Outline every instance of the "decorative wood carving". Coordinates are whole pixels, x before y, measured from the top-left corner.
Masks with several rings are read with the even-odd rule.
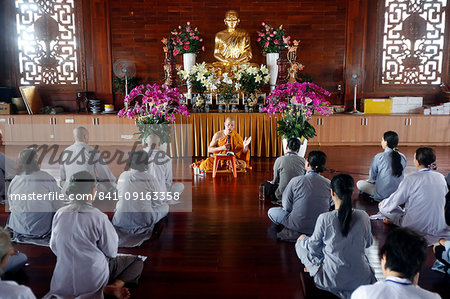
[[[443,67],[443,52],[445,28],[446,19],[445,21],[446,0],[419,1],[415,0],[385,0],[384,13],[384,22],[382,52],[382,61],[381,76],[382,84],[440,84]]]
[[[18,54],[20,71],[19,72],[19,85],[30,85],[63,86],[67,89],[79,89],[84,86],[84,63],[81,57],[82,46],[78,37],[81,28],[79,18],[81,18],[81,6],[80,1],[68,0],[54,0],[50,1],[38,0],[16,0]]]

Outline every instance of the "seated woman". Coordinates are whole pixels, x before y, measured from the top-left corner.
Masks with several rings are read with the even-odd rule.
[[[445,197],[448,191],[447,185],[443,175],[429,168],[434,166],[436,159],[434,151],[428,147],[421,147],[416,150],[414,157],[414,164],[418,171],[406,177],[400,184],[397,190],[388,198],[382,201],[379,205],[380,212],[385,218],[385,223],[393,223],[400,226],[412,228],[425,235],[431,245],[441,237],[445,237],[450,236],[450,229],[447,225],[445,219],[444,210],[446,201]],[[399,206],[404,205],[404,208]]]
[[[16,298],[25,299],[34,299],[36,298],[32,292],[31,289],[25,286],[19,285],[14,281],[6,281],[0,280],[0,297],[3,299],[18,299]],[[11,244],[9,234],[7,231],[0,227],[0,272],[2,272],[9,261],[10,256],[14,254],[14,250]]]
[[[56,180],[47,172],[40,170],[40,166],[38,163],[36,150],[31,148],[26,148],[19,153],[17,164],[17,174],[12,181],[8,190],[8,200],[11,212],[6,226],[13,231],[14,236],[21,235],[27,238],[43,238],[49,235],[51,231],[53,217],[57,209],[64,205],[63,200],[59,200],[60,189],[57,184]]]
[[[441,298],[438,294],[430,292],[422,288],[418,285],[419,273],[425,263],[427,255],[427,242],[425,238],[413,230],[406,228],[397,228],[388,235],[384,245],[380,250],[381,266],[383,274],[387,279],[384,281],[379,281],[372,285],[361,286],[352,294],[351,299],[367,299],[378,298],[401,299],[405,298],[416,299],[437,299]]]
[[[397,133],[389,131],[384,133],[381,143],[384,152],[376,155],[373,160],[370,169],[368,180],[361,180],[357,182],[357,187],[360,191],[373,197],[376,201],[380,201],[388,197],[397,190],[398,186],[403,179],[403,171],[406,166],[406,158],[403,154],[399,152],[397,147],[399,140]]]
[[[112,222],[115,227],[119,228],[127,233],[136,234],[151,233],[155,224],[167,215],[169,210],[168,204],[161,200],[165,192],[161,195],[160,190],[165,190],[165,181],[157,180],[147,172],[148,168],[148,153],[142,150],[131,153],[127,165],[129,169],[120,175],[117,186],[118,192],[118,201]],[[162,189],[156,184],[163,184]],[[134,195],[140,197],[135,199]]]
[[[79,297],[86,298],[103,298],[103,293],[120,298],[130,298],[130,293],[125,284],[137,284],[143,268],[143,263],[141,259],[135,256],[117,256],[118,238],[116,231],[106,215],[92,206],[92,200],[95,193],[95,179],[88,171],[82,171],[71,176],[67,193],[71,201],[69,205],[58,210],[54,218],[50,246],[57,259],[51,283],[50,291],[44,298],[60,297],[65,298]]]
[[[311,151],[308,156],[305,166],[306,174],[292,178],[288,184],[282,195],[282,207],[277,207],[269,209],[268,216],[274,223],[283,225],[287,229],[298,233],[293,238],[294,242],[301,232],[309,235],[313,233],[316,222],[319,215],[330,210],[330,203],[331,199],[330,192],[330,180],[319,174],[324,171],[327,157],[323,151]],[[288,232],[284,232],[280,237],[285,235]]]
[[[377,282],[374,273],[365,254],[365,249],[371,246],[373,241],[369,216],[364,211],[353,209],[351,199],[354,187],[354,182],[352,176],[345,174],[340,174],[331,179],[331,195],[335,204],[335,210],[321,214],[318,218],[312,237],[301,235],[296,244],[297,255],[305,266],[305,272],[309,272],[318,288],[329,291],[342,298],[348,298],[354,290],[360,286]]]

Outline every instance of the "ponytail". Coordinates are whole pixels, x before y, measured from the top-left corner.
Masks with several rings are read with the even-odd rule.
[[[351,197],[353,192],[354,186],[354,180],[350,175],[346,174],[339,174],[334,177],[331,181],[331,188],[336,194],[342,202],[339,208],[338,213],[338,218],[340,225],[342,235],[346,237],[350,229],[350,224],[352,216],[352,204]]]
[[[384,133],[383,139],[387,142],[387,146],[393,150],[391,154],[391,161],[392,175],[398,177],[400,177],[403,173],[403,166],[401,163],[401,156],[398,150],[397,145],[398,147],[399,138],[396,132],[390,131],[388,131]]]

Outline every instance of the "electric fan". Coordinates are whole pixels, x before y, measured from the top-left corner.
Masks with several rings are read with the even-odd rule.
[[[114,63],[113,67],[113,71],[116,76],[121,79],[125,77],[125,96],[129,95],[128,94],[128,78],[132,78],[135,75],[136,71],[136,67],[134,63],[130,60],[126,59],[119,59]]]
[[[361,87],[364,80],[364,71],[360,68],[356,67],[352,72],[347,75],[348,80],[351,82],[354,87],[353,100],[354,98],[353,105],[353,110],[348,113],[359,115],[364,114],[364,113],[357,110],[357,103],[356,103],[358,84]]]

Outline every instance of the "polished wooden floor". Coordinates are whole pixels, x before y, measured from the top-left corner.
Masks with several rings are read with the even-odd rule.
[[[296,255],[293,244],[280,242],[274,237],[273,227],[267,217],[267,210],[273,205],[261,203],[258,199],[258,186],[263,180],[271,179],[274,159],[252,159],[253,170],[239,175],[237,179],[228,174],[220,174],[213,180],[210,173],[205,179],[187,176],[193,180],[185,185],[189,186],[192,182],[192,212],[176,212],[170,214],[160,237],[144,243],[142,247],[136,249],[120,250],[120,252],[144,255],[148,256],[138,288],[132,291],[132,298],[221,297],[247,297],[304,298],[299,276],[303,268]],[[380,151],[380,147],[320,147],[329,156],[327,165],[331,170],[323,174],[330,179],[335,173],[342,172],[350,173],[356,180],[366,178],[373,155]],[[31,245],[15,245],[20,250],[29,256],[29,265],[16,278],[18,282],[29,286],[38,297],[42,297],[49,289],[51,277],[56,259],[50,249]],[[420,285],[429,290],[437,292],[444,298],[450,298],[450,281],[441,274],[429,270],[434,260],[430,249],[426,266],[421,274]],[[438,157],[437,161],[440,173],[447,174],[450,170],[450,151],[448,147],[435,148]],[[393,228],[373,220],[372,225],[374,235],[378,245],[383,244],[386,234]],[[354,207],[366,210],[370,215],[377,211],[376,204],[358,196],[355,190],[354,197]],[[186,161],[178,160],[174,162],[174,170],[178,175],[191,173]],[[414,171],[412,160],[415,147],[404,147],[400,149],[407,156],[408,162],[406,173]],[[6,223],[7,213],[0,207],[0,226]],[[120,169],[112,167],[116,176],[120,175]],[[319,147],[311,147],[307,150],[319,149]]]

